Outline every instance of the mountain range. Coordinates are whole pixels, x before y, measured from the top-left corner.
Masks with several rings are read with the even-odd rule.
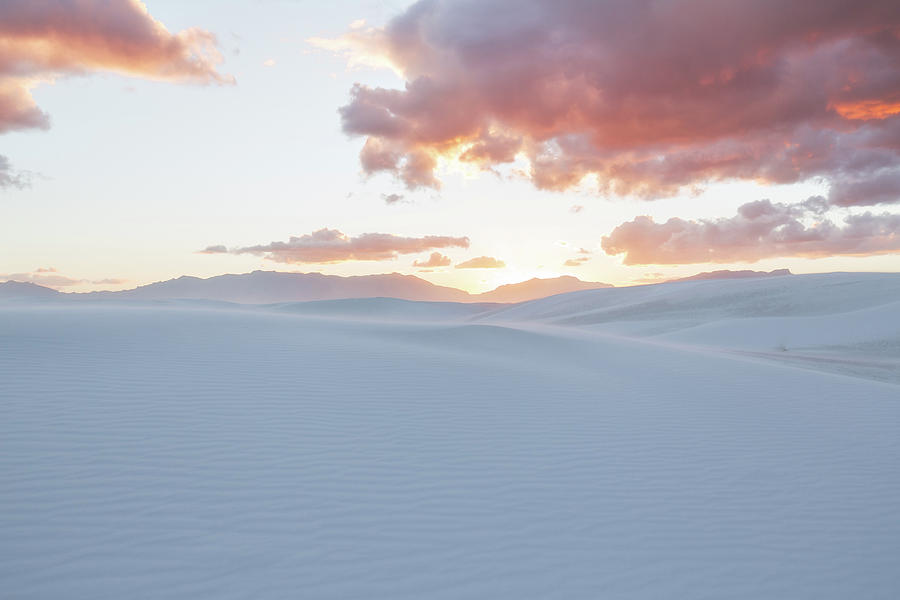
[[[249,304],[261,304],[375,297],[389,297],[414,301],[514,303],[577,290],[613,287],[606,283],[588,282],[569,276],[545,279],[536,278],[515,284],[503,285],[492,291],[480,294],[472,294],[456,288],[436,285],[415,276],[396,273],[346,277],[316,273],[291,273],[267,271],[256,271],[245,274],[229,274],[205,278],[187,276],[137,287],[129,290],[80,293],[64,293],[32,283],[8,282],[0,284],[0,297],[66,297],[145,300],[187,299],[220,301]]]
[[[607,283],[583,281],[571,276],[541,279],[536,278],[513,284],[502,285],[491,291],[479,294],[472,294],[456,288],[437,285],[415,276],[396,273],[345,277],[315,273],[292,273],[269,271],[254,271],[246,274],[229,274],[205,278],[187,276],[137,287],[129,290],[80,293],[64,293],[33,283],[10,281],[0,284],[0,298],[76,298],[150,300],[188,299],[220,301],[247,304],[266,304],[359,298],[386,297],[416,301],[478,303],[516,303],[574,291],[613,287]],[[756,271],[715,271],[675,280],[724,279],[791,275],[787,268],[770,272]]]

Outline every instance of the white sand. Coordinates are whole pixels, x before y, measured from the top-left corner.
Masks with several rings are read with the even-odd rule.
[[[249,307],[195,303],[4,302],[0,307],[0,596],[11,598],[517,598],[898,598],[900,587],[900,277],[894,275],[829,275],[729,281],[704,281],[573,293],[509,307],[410,304],[383,300]]]

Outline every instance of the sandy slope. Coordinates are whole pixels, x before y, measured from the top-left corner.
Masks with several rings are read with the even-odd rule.
[[[243,308],[198,303],[116,304],[0,303],[0,580],[7,598],[893,598],[900,592],[900,443],[900,387],[861,370],[850,377],[756,356],[783,342],[782,355],[838,348],[864,347],[851,355],[861,361],[894,360],[898,327],[899,278],[892,276],[831,275],[778,281],[690,282],[632,289],[579,292],[510,307],[419,305],[410,319],[405,304],[366,301]]]
[[[900,383],[900,274],[835,273],[831,274],[719,281],[692,281],[639,287],[598,290],[562,295],[497,309],[482,317],[487,321],[523,327],[550,325],[591,333],[643,339],[657,343],[737,353],[799,366]]]

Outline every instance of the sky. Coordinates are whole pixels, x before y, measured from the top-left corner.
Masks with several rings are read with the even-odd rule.
[[[31,281],[66,291],[124,289],[184,275],[204,277],[259,269],[349,275],[402,272],[476,293],[533,277],[576,276],[584,280],[633,285],[720,269],[791,269],[794,273],[900,270],[900,7],[896,2],[832,0],[786,4],[767,0],[703,1],[462,0],[450,1],[125,0],[3,0],[0,4],[0,278]]]

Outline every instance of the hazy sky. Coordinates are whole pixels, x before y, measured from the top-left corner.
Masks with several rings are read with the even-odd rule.
[[[789,269],[799,273],[844,270],[900,271],[900,10],[895,2],[774,3],[509,1],[451,2],[149,0],[145,12],[137,1],[5,0],[0,5],[0,279],[28,279],[68,290],[119,289],[184,275],[207,276],[263,269],[348,275],[398,271],[476,292],[523,279],[564,274],[620,285],[722,268]]]

